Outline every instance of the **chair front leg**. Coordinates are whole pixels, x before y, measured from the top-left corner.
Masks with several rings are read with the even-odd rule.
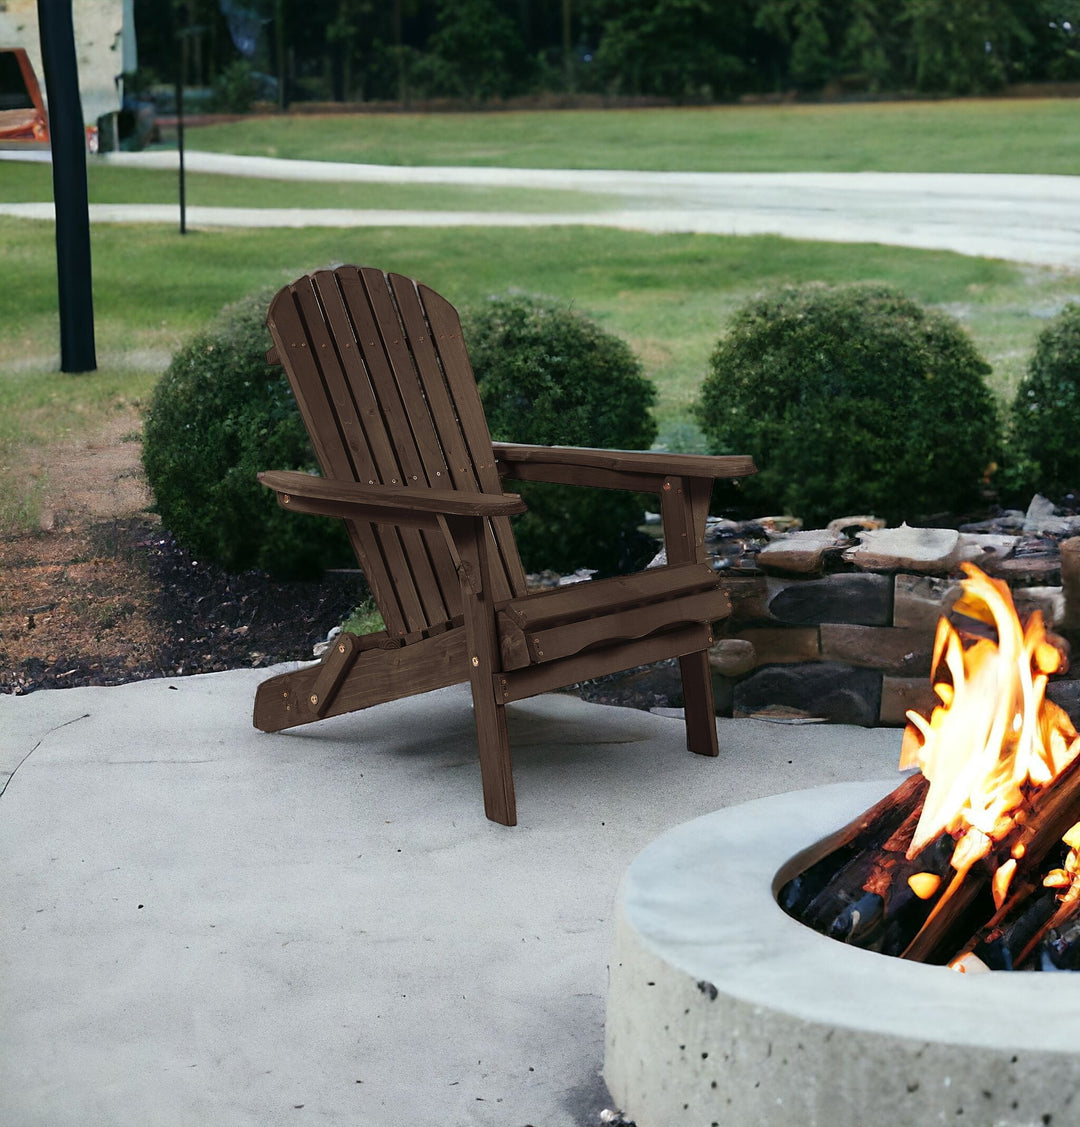
[[[701,650],[679,658],[684,704],[687,749],[692,752],[706,756],[717,756],[719,752],[711,668],[706,650]]]
[[[705,561],[704,535],[712,482],[697,478],[668,477],[665,481],[660,495],[666,553],[669,564]],[[718,756],[718,745],[712,677],[707,648],[712,639],[711,628],[704,630],[704,648],[679,658],[684,701],[687,746],[690,751],[707,756]]]
[[[486,540],[487,534],[486,521],[481,518],[445,517],[445,523],[459,577],[466,636],[468,660],[486,815],[491,820],[509,826],[516,825],[516,805],[505,707],[496,696],[495,677],[501,668]]]

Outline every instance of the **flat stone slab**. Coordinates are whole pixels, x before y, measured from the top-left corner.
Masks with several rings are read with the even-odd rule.
[[[922,573],[946,571],[959,542],[959,533],[953,529],[914,528],[902,523],[900,527],[866,531],[859,534],[860,543],[844,553],[844,559],[865,570],[902,570]]]
[[[757,554],[757,565],[767,569],[775,569],[793,573],[814,573],[821,570],[824,555],[827,550],[841,544],[844,539],[839,533],[828,530],[792,531],[766,545]]]
[[[815,843],[863,812],[898,783],[898,777],[871,783],[847,783],[788,793],[716,812],[676,827],[652,843],[631,864],[620,888],[607,1008],[605,1077],[617,1104],[640,1127],[679,1127],[715,1123],[763,1127],[918,1127],[945,1122],[1014,1127],[1075,1122],[1074,1096],[1080,1077],[1080,975],[988,973],[974,976],[863,951],[826,938],[787,916],[776,903],[773,890],[816,857]]]
[[[897,627],[923,629],[932,635],[940,618],[948,614],[962,590],[959,581],[933,577],[898,574],[894,580],[894,610],[893,625]]]
[[[963,562],[970,562],[983,568],[990,564],[1008,559],[1022,539],[1018,536],[988,533],[960,533],[957,545],[950,561],[950,566],[954,567]]]
[[[934,634],[925,631],[893,627],[853,626],[840,624],[826,624],[821,627],[820,639],[822,660],[909,676],[922,675],[928,677],[930,673]]]

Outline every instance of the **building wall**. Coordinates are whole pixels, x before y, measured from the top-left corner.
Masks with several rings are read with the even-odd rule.
[[[72,0],[72,6],[82,107],[84,119],[88,124],[94,123],[100,114],[120,108],[121,92],[116,80],[124,71],[135,68],[135,39],[131,0]],[[47,96],[39,39],[37,0],[0,0],[0,47],[24,47],[33,62],[43,96]]]

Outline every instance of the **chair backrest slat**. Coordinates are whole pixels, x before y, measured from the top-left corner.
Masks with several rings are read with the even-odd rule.
[[[400,275],[388,276],[377,270],[342,267],[310,274],[277,293],[267,320],[292,386],[324,476],[364,484],[444,488],[501,493],[491,442],[455,309],[433,292]],[[402,635],[440,626],[461,614],[460,592],[452,558],[442,538],[433,532],[347,521],[353,545],[390,633]],[[489,536],[498,548],[492,580],[495,599],[524,593],[524,576],[507,518],[491,521]]]
[[[383,341],[388,330],[373,319],[363,282],[355,268],[343,268],[339,272],[319,271],[310,276],[312,287],[324,315],[327,338],[340,357],[347,382],[345,393],[334,402],[338,412],[347,414],[355,426],[366,431],[369,457],[355,465],[356,481],[392,485],[424,484],[425,478],[415,445],[404,436],[408,433],[407,415],[398,383],[391,372]],[[397,596],[407,624],[404,633],[451,619],[456,598],[456,581],[449,561],[443,562],[431,535],[417,530],[383,527],[377,533],[391,575],[406,575]],[[429,556],[433,549],[441,565],[435,568]]]
[[[346,348],[349,339],[336,339],[320,296],[309,275],[278,295],[286,299],[273,304],[271,331],[289,332],[285,364],[324,476],[367,483],[397,480],[401,474],[391,465],[376,466],[367,438],[373,433],[365,424],[354,394],[358,384],[343,370],[340,357],[356,351],[355,340]],[[389,632],[400,635],[417,628],[426,615],[409,567],[408,532],[388,529],[381,533],[372,525],[347,521],[351,541],[378,602]]]
[[[395,429],[394,436],[398,448],[408,447],[413,468],[410,475],[413,482],[435,486],[445,477],[447,467],[435,429],[426,396],[426,381],[430,375],[417,367],[412,350],[413,342],[401,319],[386,278],[381,272],[371,269],[359,271],[376,324],[382,334],[382,345],[386,366],[385,376],[392,380],[392,388],[400,398],[408,429],[405,433]],[[343,270],[344,279],[349,275]]]
[[[389,279],[397,305],[411,342],[418,370],[424,374],[424,384],[427,401],[439,435],[443,442],[443,466],[436,468],[436,474],[442,472],[449,475],[449,483],[445,486],[473,492],[482,491],[462,435],[431,336],[431,331],[414,282],[399,275],[391,275]]]
[[[426,313],[446,384],[468,453],[482,492],[502,492],[501,484],[496,468],[491,439],[472,368],[462,335],[460,319],[454,307],[440,294],[420,283],[416,288]],[[489,527],[498,548],[502,569],[494,578],[498,598],[508,597],[525,592],[525,577],[509,520],[505,517],[492,520]],[[506,578],[506,587],[502,586],[502,575]]]
[[[347,450],[338,431],[332,396],[321,394],[322,376],[295,290],[302,294],[304,279],[294,287],[281,290],[274,300],[267,320],[286,371],[323,475],[347,480],[353,471]],[[349,538],[362,568],[373,590],[376,584],[394,595],[379,605],[391,633],[403,633],[405,620],[389,578],[381,549],[370,527],[349,522],[348,526]]]

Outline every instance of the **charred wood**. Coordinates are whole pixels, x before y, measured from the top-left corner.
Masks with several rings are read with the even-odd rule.
[[[950,866],[956,841],[945,832],[909,861],[906,855],[927,790],[926,778],[915,774],[823,845],[824,855],[782,887],[777,900],[788,914],[823,934],[858,947],[928,963],[944,964],[970,951],[992,969],[1080,969],[1080,900],[1062,904],[1056,891],[1042,888],[1043,873],[1063,858],[1062,837],[1080,817],[1080,757],[1049,786],[1030,790],[1010,832],[960,878]],[[994,872],[1012,857],[1017,867],[1002,908],[996,910],[992,888]]]
[[[906,856],[928,787],[924,776],[914,775],[856,820],[837,833],[825,846],[825,855],[786,884],[779,893],[779,904],[788,914],[825,935],[862,948],[897,956],[908,945],[931,911],[933,902],[916,894],[908,880],[917,874],[928,874],[945,884],[954,841],[945,833],[910,862]]]
[[[802,919],[809,906],[836,878],[838,873],[861,856],[881,848],[920,807],[929,786],[923,776],[917,774],[910,777],[863,814],[838,831],[822,845],[824,851],[821,858],[786,883],[778,893],[778,902],[785,912],[797,919]]]
[[[1032,951],[1030,969],[1071,971],[1080,970],[1080,906],[1075,900],[1067,913],[1056,915],[1048,929]],[[1024,969],[1029,969],[1026,963]]]

